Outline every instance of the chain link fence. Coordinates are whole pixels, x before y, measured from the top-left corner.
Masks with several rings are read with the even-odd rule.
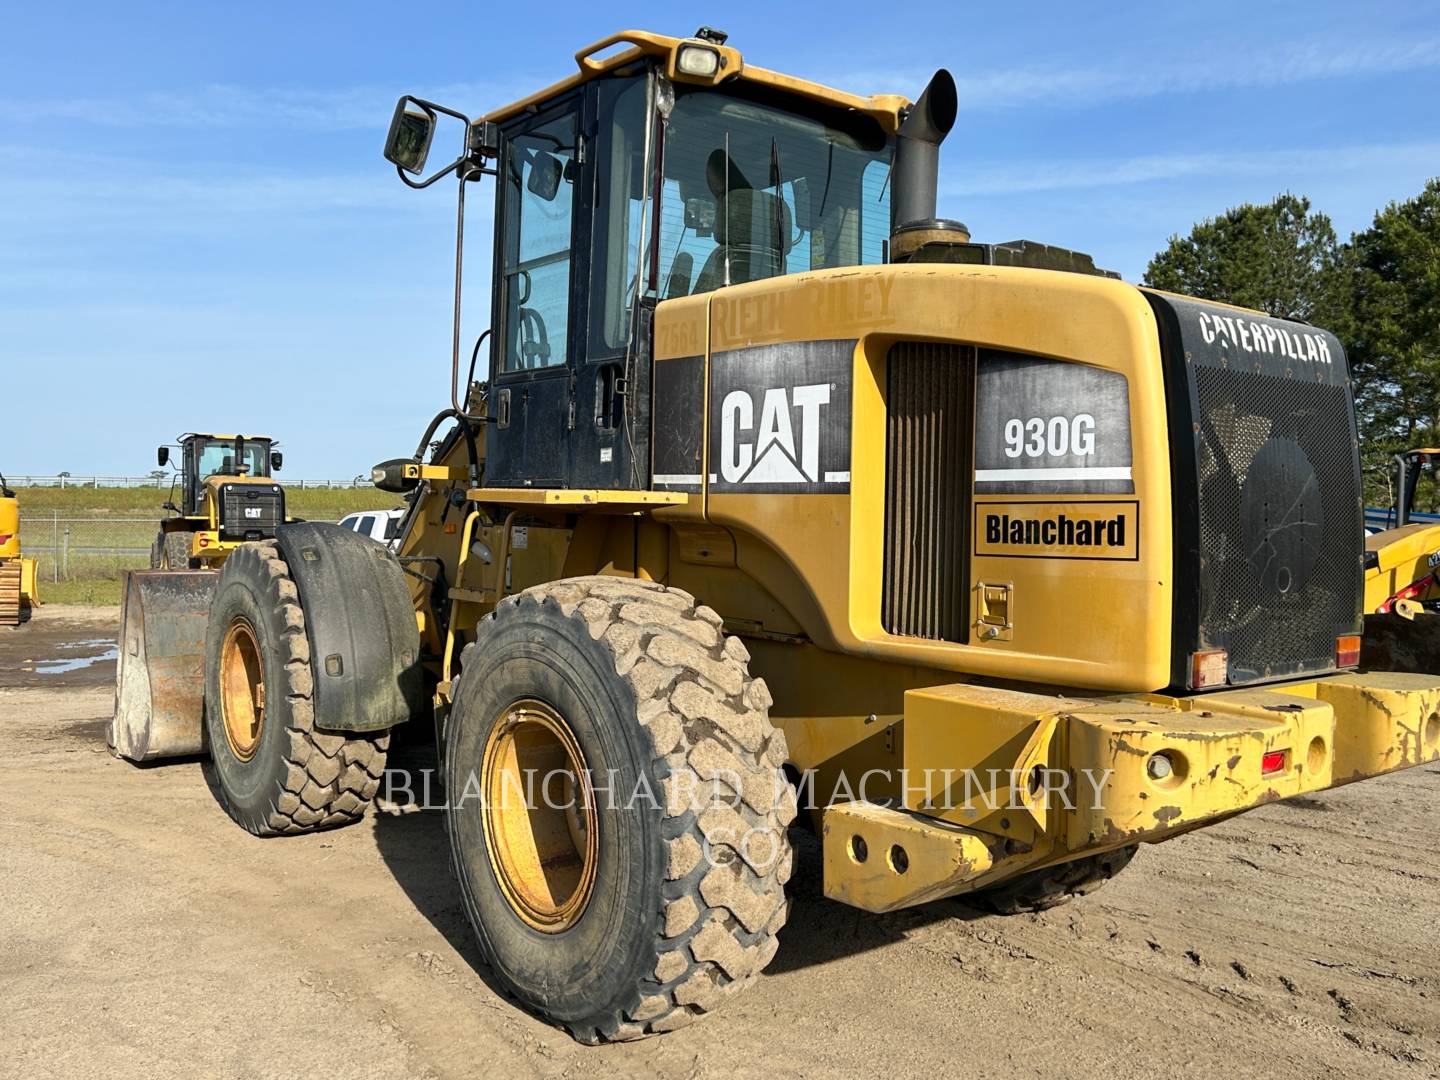
[[[37,559],[37,575],[41,583],[83,580],[118,580],[123,570],[149,568],[151,546],[159,531],[158,517],[82,518],[55,514],[22,514],[20,530],[23,555]]]

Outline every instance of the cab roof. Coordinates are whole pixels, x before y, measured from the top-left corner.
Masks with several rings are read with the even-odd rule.
[[[524,98],[483,115],[478,121],[503,122],[593,79],[615,71],[646,57],[661,60],[671,78],[679,82],[716,86],[735,79],[807,98],[826,105],[855,111],[874,118],[888,134],[895,134],[910,100],[900,95],[859,96],[796,77],[746,64],[739,50],[711,39],[672,37],[639,30],[622,30],[581,49],[575,55],[578,72]],[[676,57],[682,45],[712,49],[720,54],[720,65],[714,77],[698,78],[676,71]],[[626,46],[603,56],[596,56],[617,46]]]
[[[241,435],[233,434],[198,432],[188,432],[178,436],[176,441],[182,443],[191,438],[209,439],[225,441],[232,441],[239,437],[249,441],[258,441],[275,442],[272,438],[266,435],[252,434]]]

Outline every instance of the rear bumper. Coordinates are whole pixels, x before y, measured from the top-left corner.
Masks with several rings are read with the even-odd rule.
[[[1023,872],[1123,845],[1161,840],[1257,806],[1440,759],[1440,678],[1407,673],[1344,674],[1267,689],[1239,690],[1186,698],[1151,695],[1116,698],[1065,699],[958,684],[906,693],[902,796],[898,807],[843,802],[825,809],[825,894],[868,910],[885,911],[987,886]]]

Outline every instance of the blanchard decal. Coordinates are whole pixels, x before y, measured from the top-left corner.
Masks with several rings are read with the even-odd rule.
[[[1134,561],[1139,559],[1138,501],[1090,501],[1086,502],[977,502],[975,512],[975,554],[982,556],[1033,558]]]
[[[850,462],[851,388],[855,340],[787,343],[746,348],[713,354],[710,405],[710,489],[715,492],[842,493],[849,492]]]
[[[981,494],[1133,494],[1128,384],[1124,374],[1074,363],[982,350],[978,360],[975,493]]]
[[[699,355],[656,361],[651,369],[654,399],[653,432],[652,487],[661,490],[700,492],[702,479],[702,429],[704,409],[704,357]]]

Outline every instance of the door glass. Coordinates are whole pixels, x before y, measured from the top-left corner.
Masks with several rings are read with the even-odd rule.
[[[597,181],[591,264],[590,357],[612,356],[623,350],[630,336],[634,301],[638,291],[637,266],[641,237],[645,174],[646,80],[642,77],[604,80],[598,85]]]
[[[503,267],[506,313],[505,371],[537,370],[565,364],[567,356],[570,291],[570,258],[576,165],[573,159],[575,140],[575,118],[571,113],[508,140],[503,174],[505,227]]]

